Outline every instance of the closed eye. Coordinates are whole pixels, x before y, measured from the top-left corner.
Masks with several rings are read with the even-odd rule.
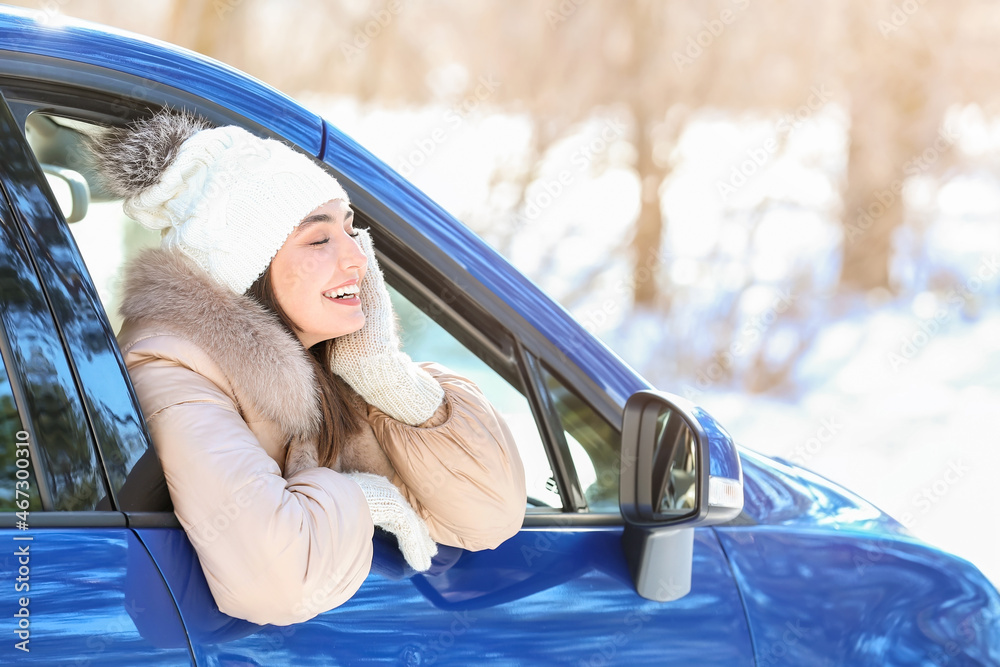
[[[312,246],[319,246],[325,244],[329,241],[329,238],[324,238],[324,239],[313,242],[308,245]]]

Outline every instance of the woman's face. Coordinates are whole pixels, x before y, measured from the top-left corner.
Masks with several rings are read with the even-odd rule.
[[[271,281],[276,301],[299,330],[295,333],[307,349],[322,341],[357,331],[365,324],[358,289],[367,267],[367,259],[362,249],[353,237],[353,213],[345,201],[338,199],[322,205],[307,215],[286,240],[273,259],[271,265]],[[347,296],[337,299],[338,289]]]

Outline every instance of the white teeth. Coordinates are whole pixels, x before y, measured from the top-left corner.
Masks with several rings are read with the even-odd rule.
[[[359,293],[359,287],[356,285],[349,285],[324,293],[324,297],[333,298],[342,297],[348,295],[355,295]]]

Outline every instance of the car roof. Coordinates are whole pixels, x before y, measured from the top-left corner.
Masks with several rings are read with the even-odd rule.
[[[68,19],[58,24],[48,23],[39,19],[41,13],[4,7],[0,11],[0,53],[5,50],[51,57],[87,64],[141,77],[152,86],[168,86],[188,91],[236,111],[318,156],[322,143],[322,119],[276,89],[234,68],[182,47],[93,23]]]

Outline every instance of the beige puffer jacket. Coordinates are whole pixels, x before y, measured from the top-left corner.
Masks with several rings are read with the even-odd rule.
[[[174,250],[146,250],[126,266],[121,314],[125,319],[118,339],[168,485],[175,512],[195,548],[216,602],[224,613],[262,624],[285,625],[303,621],[349,600],[365,579],[371,566],[373,525],[362,490],[349,478],[330,468],[309,468],[283,478],[285,455],[290,438],[316,439],[320,416],[315,379],[304,348],[255,302],[216,285],[204,272]],[[423,364],[444,388],[448,414],[444,423],[430,428],[405,425],[369,405],[366,433],[346,445],[340,463],[351,460],[347,468],[387,474],[426,522],[433,538],[440,543],[475,550],[493,548],[519,531],[526,499],[524,469],[507,425],[475,385],[438,364]]]

